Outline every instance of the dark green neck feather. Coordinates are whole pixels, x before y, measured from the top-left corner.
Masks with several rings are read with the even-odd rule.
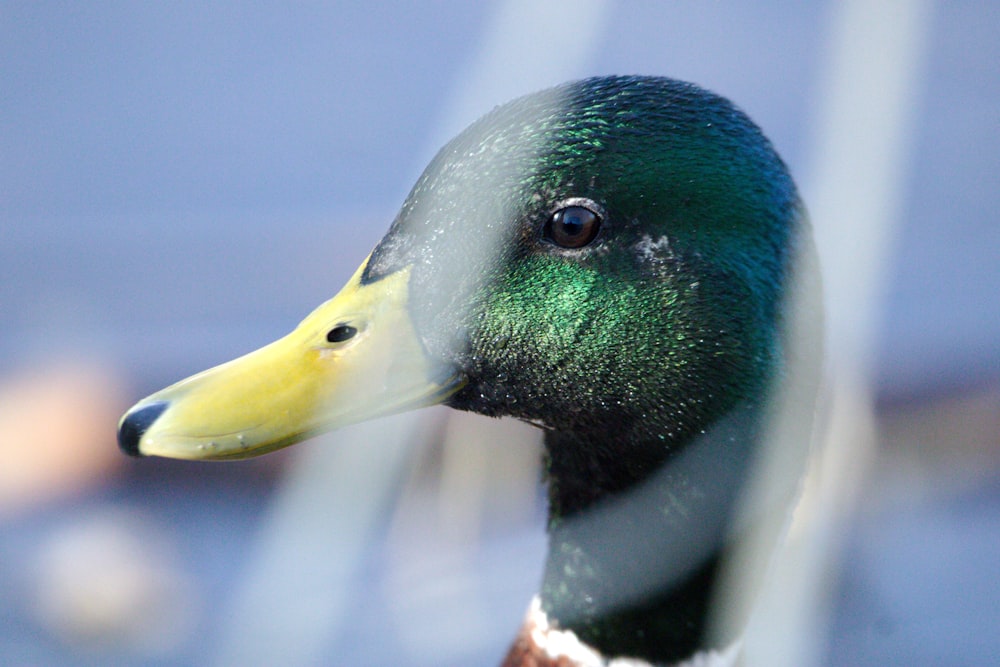
[[[551,545],[542,588],[543,609],[563,627],[573,629],[581,639],[608,655],[638,656],[660,663],[679,661],[709,645],[708,611],[720,560],[735,536],[728,534],[733,510],[753,458],[759,412],[750,406],[740,406],[699,435],[681,443],[644,442],[607,435],[595,440],[559,433],[548,433],[546,443],[551,510],[550,519]],[[735,638],[714,636],[713,640],[724,645]],[[660,452],[658,460],[651,459],[650,452]]]
[[[550,617],[608,655],[632,655],[658,661],[682,659],[704,644],[708,602],[720,557],[729,544],[734,506],[758,448],[758,432],[768,400],[783,372],[782,301],[802,223],[796,190],[781,160],[755,125],[726,100],[689,84],[652,77],[605,77],[568,84],[500,106],[443,148],[416,184],[391,229],[373,253],[362,280],[368,283],[411,265],[411,314],[428,353],[469,382],[449,403],[458,409],[523,418],[546,428],[551,547],[541,596]],[[605,211],[604,225],[593,243],[579,250],[564,250],[542,240],[542,230],[552,212],[572,198],[586,198]]]

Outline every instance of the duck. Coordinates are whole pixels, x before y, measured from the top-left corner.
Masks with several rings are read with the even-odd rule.
[[[502,664],[508,667],[527,665],[725,665],[739,662],[745,612],[722,632],[712,622],[712,606],[724,584],[724,559],[759,528],[791,513],[807,459],[821,352],[812,238],[808,217],[788,168],[758,126],[729,100],[694,84],[659,76],[600,76],[569,82],[499,105],[443,146],[419,177],[386,233],[341,290],[279,341],[168,387],[138,402],[119,421],[118,442],[125,454],[200,460],[242,459],[275,450],[347,424],[436,404],[492,417],[511,416],[543,429],[549,544],[540,589]],[[782,433],[790,461],[769,499],[749,513],[742,507],[776,422],[790,424]],[[790,403],[796,419],[775,417]]]

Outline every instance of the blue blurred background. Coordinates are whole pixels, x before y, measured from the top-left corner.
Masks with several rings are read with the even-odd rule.
[[[116,418],[132,401],[171,382],[270,342],[336,291],[384,232],[411,184],[440,143],[480,114],[514,96],[574,77],[614,73],[662,74],[696,82],[735,100],[764,128],[797,177],[808,204],[817,171],[817,126],[824,115],[824,75],[842,2],[439,3],[0,3],[0,556],[0,652],[6,663],[28,665],[225,663],[226,614],[242,604],[245,582],[297,453],[223,466],[123,460],[113,444]],[[838,535],[829,615],[817,659],[823,665],[983,665],[1000,660],[997,564],[1000,560],[1000,311],[994,300],[1000,289],[1000,4],[986,2],[925,2],[899,194],[876,295],[878,310],[869,374],[879,446],[860,488],[857,509]],[[363,544],[344,605],[352,611],[303,664],[492,664],[508,642],[537,579],[544,543],[537,487],[516,485],[487,494],[466,569],[489,608],[502,609],[442,660],[400,628],[400,600],[384,592],[415,543],[400,523],[444,525],[415,513],[441,511],[422,490],[428,480],[448,479],[448,445],[414,445],[397,492]],[[530,443],[510,459],[511,477],[534,475]],[[429,420],[441,430],[477,430],[437,412]],[[837,220],[816,220],[820,239],[837,236]],[[510,505],[512,489],[529,500]]]

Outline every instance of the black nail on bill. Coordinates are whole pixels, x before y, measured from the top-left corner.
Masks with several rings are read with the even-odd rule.
[[[166,402],[158,402],[146,406],[127,414],[120,425],[118,432],[118,441],[120,449],[125,453],[131,456],[137,457],[142,455],[139,449],[139,443],[142,436],[146,431],[166,409],[170,404]]]

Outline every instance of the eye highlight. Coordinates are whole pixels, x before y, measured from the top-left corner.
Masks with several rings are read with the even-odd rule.
[[[562,248],[577,249],[585,246],[594,240],[600,229],[602,221],[601,215],[588,207],[580,205],[571,205],[560,209],[554,212],[546,223],[543,234],[545,239]]]

